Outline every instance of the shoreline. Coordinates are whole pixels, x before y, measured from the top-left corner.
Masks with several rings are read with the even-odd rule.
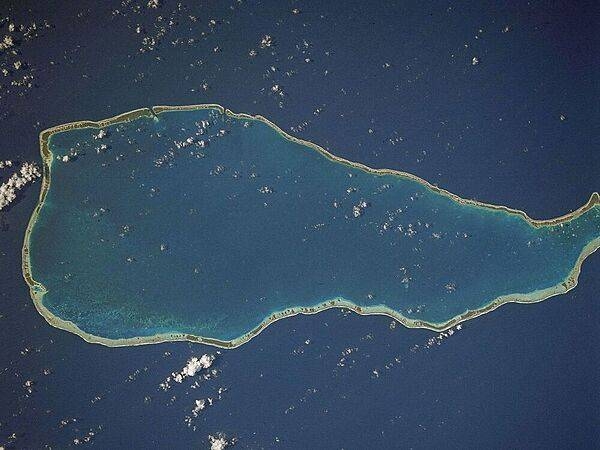
[[[536,303],[567,292],[576,287],[583,262],[590,255],[600,248],[600,237],[595,238],[584,247],[568,277],[557,285],[525,294],[516,293],[497,297],[481,308],[467,311],[442,323],[434,323],[408,318],[388,307],[380,306],[359,306],[339,296],[311,307],[293,307],[272,313],[253,329],[239,337],[228,341],[182,333],[170,333],[119,339],[105,338],[84,332],[75,323],[57,317],[43,305],[43,298],[46,288],[32,277],[29,251],[30,237],[50,186],[53,155],[49,148],[49,139],[54,134],[80,128],[93,128],[98,129],[117,124],[136,120],[142,117],[158,119],[160,114],[165,112],[213,109],[228,117],[262,122],[271,127],[285,139],[312,149],[333,161],[381,176],[392,175],[416,181],[436,193],[448,197],[459,204],[503,211],[509,214],[519,215],[533,227],[551,226],[568,221],[579,216],[600,203],[599,192],[593,192],[587,203],[576,210],[553,219],[534,220],[521,210],[462,198],[413,174],[392,169],[377,169],[336,156],[317,144],[292,136],[263,116],[236,113],[217,104],[200,104],[185,106],[157,106],[141,108],[98,121],[78,121],[55,126],[42,131],[39,136],[40,150],[43,162],[43,177],[39,198],[30,218],[26,231],[22,251],[22,266],[23,276],[30,289],[30,294],[38,311],[51,326],[76,334],[86,341],[111,347],[132,346],[178,341],[197,342],[221,348],[236,348],[251,340],[274,322],[300,314],[310,315],[334,308],[348,309],[360,315],[382,315],[392,318],[408,328],[420,328],[440,332],[458,324],[490,312],[507,303]]]

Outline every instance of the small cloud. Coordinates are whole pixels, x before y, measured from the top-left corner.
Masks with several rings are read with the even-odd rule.
[[[229,440],[227,438],[223,433],[219,433],[215,436],[209,435],[208,439],[211,445],[211,450],[223,450],[228,447],[235,445],[236,441],[236,437]]]

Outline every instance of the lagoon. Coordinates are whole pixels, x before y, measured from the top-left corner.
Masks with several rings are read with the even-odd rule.
[[[23,252],[23,268],[37,308],[52,325],[77,333],[88,341],[111,345],[131,345],[172,340],[199,341],[223,347],[234,347],[248,341],[273,321],[299,313],[315,313],[330,307],[345,307],[362,314],[386,314],[407,326],[442,330],[510,302],[537,302],[574,288],[582,261],[600,246],[600,206],[597,192],[579,210],[556,219],[535,220],[520,211],[463,199],[408,173],[370,168],[337,157],[315,144],[294,138],[263,117],[236,114],[217,105],[196,105],[188,107],[158,107],[141,109],[99,122],[83,121],[43,131],[40,141],[45,164],[43,192],[29,224]]]

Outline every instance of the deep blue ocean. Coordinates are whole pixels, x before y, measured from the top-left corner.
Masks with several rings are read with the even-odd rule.
[[[100,119],[140,107],[164,104],[220,103],[235,111],[264,115],[292,134],[315,142],[348,159],[410,172],[464,197],[522,209],[535,218],[553,218],[580,207],[599,186],[600,171],[598,89],[598,4],[590,2],[428,2],[221,2],[161,1],[158,9],[149,8],[146,1],[66,2],[4,1],[0,7],[0,36],[13,35],[15,52],[0,51],[0,111],[0,160],[39,161],[38,133],[47,127],[80,119]],[[131,348],[104,348],[49,326],[36,311],[21,275],[21,248],[25,228],[39,192],[39,182],[20,192],[19,201],[0,213],[0,445],[9,448],[66,448],[78,442],[98,448],[209,448],[208,436],[223,433],[241,448],[596,448],[600,439],[598,416],[600,412],[598,330],[599,256],[586,259],[576,290],[535,305],[508,305],[470,322],[450,336],[395,326],[385,317],[362,317],[336,310],[282,320],[239,349],[228,351],[183,342]],[[172,372],[181,370],[190,356],[216,355],[210,379],[187,379],[165,391],[159,386]],[[214,404],[186,424],[196,399],[214,397]],[[261,44],[266,34],[272,36],[272,45]],[[2,181],[12,172],[3,170]]]

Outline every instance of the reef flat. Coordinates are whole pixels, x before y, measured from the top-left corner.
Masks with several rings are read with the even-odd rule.
[[[88,341],[113,346],[187,340],[229,348],[245,343],[274,321],[297,314],[312,314],[330,308],[348,308],[360,314],[384,314],[407,326],[443,330],[510,302],[533,303],[575,288],[583,260],[600,247],[600,196],[595,192],[586,204],[570,214],[550,220],[534,220],[522,211],[460,198],[413,175],[388,169],[375,169],[339,158],[317,145],[289,135],[264,117],[233,113],[219,105],[147,107],[98,122],[82,121],[47,129],[39,135],[44,172],[40,198],[29,223],[23,248],[23,273],[38,311],[54,326],[76,333]]]

